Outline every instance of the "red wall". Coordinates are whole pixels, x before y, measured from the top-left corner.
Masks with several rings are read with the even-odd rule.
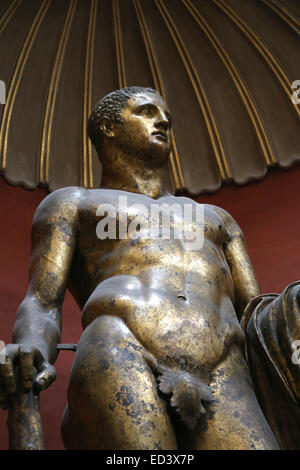
[[[250,255],[255,268],[262,292],[280,292],[288,284],[300,278],[300,219],[299,215],[300,189],[300,165],[288,171],[272,170],[263,181],[242,187],[230,185],[224,187],[214,195],[208,195],[198,198],[198,202],[205,202],[223,207],[234,217],[243,229],[247,242]],[[46,196],[46,192],[40,189],[32,192],[10,186],[0,177],[0,218],[1,222],[0,241],[0,339],[9,342],[17,308],[27,291],[28,267],[30,244],[30,226],[34,211],[40,201]],[[63,449],[60,433],[60,422],[66,401],[66,391],[68,376],[74,353],[70,352],[61,352],[56,364],[58,377],[55,383],[41,395],[41,402],[45,439],[47,449]],[[68,293],[64,305],[63,342],[77,342],[80,335],[80,311]],[[0,409],[0,450],[8,449],[8,442],[6,424],[7,412]]]
[[[30,255],[30,230],[32,219],[35,209],[41,200],[47,195],[46,191],[40,189],[33,191],[28,191],[21,188],[9,186],[0,176],[0,218],[1,222],[0,239],[0,330],[0,338],[7,344],[11,339],[11,333],[14,323],[16,310],[27,292],[29,253]],[[56,365],[58,376],[54,385],[41,394],[41,403],[43,419],[45,440],[47,449],[64,449],[60,436],[60,422],[66,401],[66,391],[68,376],[74,354],[69,350],[59,355]],[[78,341],[81,329],[80,318],[80,311],[70,294],[67,292],[63,310],[63,335],[62,342],[69,343]],[[0,450],[8,449],[8,437],[6,425],[7,411],[0,410]]]

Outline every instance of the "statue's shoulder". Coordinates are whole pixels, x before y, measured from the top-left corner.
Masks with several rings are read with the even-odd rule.
[[[86,197],[88,192],[85,188],[74,186],[70,187],[64,187],[56,190],[49,194],[43,201],[46,205],[50,205],[54,203],[62,203],[66,202],[71,203],[73,202],[76,203]]]
[[[224,223],[226,227],[234,227],[238,230],[240,230],[239,226],[237,222],[231,214],[223,208],[218,206],[209,204],[205,204],[204,207],[205,205],[206,210],[216,214],[221,218]]]
[[[230,218],[228,219],[233,219],[231,215],[223,208],[212,204],[209,204],[205,203],[204,206],[206,210],[213,212],[220,215],[223,219],[226,218],[224,219]]]
[[[81,203],[87,196],[87,190],[83,188],[79,187],[65,187],[56,190],[52,192],[47,196],[43,199],[37,208],[34,215],[33,224],[38,221],[39,222],[43,220],[51,218],[66,217],[74,217],[77,213],[78,208]]]

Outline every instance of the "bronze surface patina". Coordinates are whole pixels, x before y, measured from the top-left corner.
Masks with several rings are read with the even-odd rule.
[[[138,203],[148,208],[155,203],[198,205],[189,198],[174,196],[167,192],[168,160],[171,148],[170,132],[172,121],[168,107],[156,91],[136,87],[111,93],[98,103],[89,120],[89,134],[99,154],[103,169],[102,188],[89,190],[77,187],[65,188],[50,194],[37,209],[33,222],[29,290],[17,313],[12,345],[7,346],[7,363],[0,366],[2,405],[16,398],[16,383],[13,366],[17,358],[20,371],[18,392],[30,398],[31,388],[37,392],[49,386],[55,378],[54,368],[61,331],[61,308],[67,284],[82,310],[83,333],[78,344],[69,382],[68,403],[63,419],[62,434],[66,449],[278,449],[278,444],[256,399],[247,363],[244,356],[245,336],[239,321],[248,302],[260,293],[241,230],[231,216],[222,209],[208,204],[204,206],[204,246],[196,250],[187,250],[182,239],[149,238],[141,236],[134,240],[129,237],[100,240],[96,233],[98,222],[97,209],[107,203],[116,208],[116,225],[125,214],[129,224],[136,214],[129,210],[126,214],[119,210],[118,198],[126,195],[129,208]],[[23,421],[14,417],[14,407],[11,402],[11,431],[14,437]],[[34,437],[39,433],[39,424],[34,421],[31,432]],[[174,217],[172,221],[172,231],[183,221]],[[30,439],[25,435],[23,445],[28,448]],[[25,415],[29,406],[20,407]]]

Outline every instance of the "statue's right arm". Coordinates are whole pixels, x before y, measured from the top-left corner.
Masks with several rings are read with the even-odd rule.
[[[19,307],[13,332],[13,343],[5,346],[6,358],[5,364],[0,365],[0,405],[6,408],[6,399],[8,395],[16,391],[16,365],[20,366],[22,380],[20,386],[26,391],[33,387],[37,390],[42,390],[49,386],[55,379],[56,375],[53,365],[57,356],[56,344],[60,341],[62,324],[61,311],[71,264],[74,252],[77,232],[78,206],[83,190],[79,188],[66,188],[54,192],[42,201],[35,213],[32,226],[31,239],[30,276],[29,288],[25,298]]]

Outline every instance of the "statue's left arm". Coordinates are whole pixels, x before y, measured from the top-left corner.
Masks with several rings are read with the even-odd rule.
[[[226,260],[230,268],[234,285],[235,295],[235,307],[238,318],[240,320],[246,306],[252,298],[260,294],[260,290],[252,264],[248,254],[248,252],[244,236],[242,230],[233,218],[224,209],[216,208],[217,211],[224,221],[226,233],[223,247]]]

